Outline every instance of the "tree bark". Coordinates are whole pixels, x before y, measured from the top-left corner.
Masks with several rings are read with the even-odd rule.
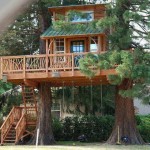
[[[132,81],[128,79],[125,79],[119,86],[118,85],[116,90],[115,107],[115,122],[113,130],[107,142],[109,144],[125,144],[122,139],[122,137],[126,137],[128,138],[128,142],[127,140],[126,144],[144,144],[144,142],[139,133],[137,129],[136,128],[136,122],[134,112],[134,108],[133,99],[129,98],[125,98],[120,95],[119,94],[119,90],[126,90],[132,87]]]
[[[40,83],[39,88],[40,100],[38,110],[38,119],[36,128],[36,132],[38,128],[39,130],[38,146],[39,145],[51,145],[55,143],[55,142],[52,130],[52,120],[51,113],[52,99],[50,85],[49,83],[43,82],[44,83]],[[35,144],[36,142],[36,133],[35,131],[35,135],[33,139],[32,144]]]

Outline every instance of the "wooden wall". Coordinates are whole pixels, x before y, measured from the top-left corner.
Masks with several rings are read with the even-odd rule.
[[[78,40],[76,41],[82,40],[84,41],[85,51],[85,52],[89,52],[90,50],[90,36],[85,35],[82,37],[73,37],[75,36],[66,37],[62,38],[64,39],[64,45],[65,53],[70,53],[71,45],[71,41],[75,41]],[[105,35],[92,35],[94,36],[98,36],[98,51],[101,52],[106,51],[106,39]],[[47,43],[46,41],[47,44],[46,45],[46,50],[48,54],[53,54],[54,52],[55,47],[54,45],[54,39],[52,38],[46,39]],[[57,38],[59,38],[58,36]],[[53,43],[51,43],[52,41]]]
[[[65,6],[53,7],[49,8],[49,12],[53,15],[53,19],[55,20],[59,20],[58,19],[57,15],[62,15],[66,16],[68,11],[72,10],[83,11],[93,11],[94,13],[94,19],[98,20],[99,19],[103,18],[105,16],[105,12],[106,10],[105,5],[101,4],[96,4],[94,5],[82,5],[76,6],[78,5],[74,6]]]

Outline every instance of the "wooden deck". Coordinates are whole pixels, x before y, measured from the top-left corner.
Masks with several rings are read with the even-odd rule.
[[[101,70],[99,70],[94,78],[90,79],[80,72],[79,67],[79,59],[84,57],[87,53],[87,52],[83,53],[73,53],[57,54],[53,54],[45,55],[47,54],[36,55],[14,56],[8,56],[0,57],[1,64],[0,69],[0,78],[1,80],[4,76],[6,77],[8,82],[11,82],[16,84],[20,84],[26,81],[31,81],[38,82],[36,83],[47,81],[45,82],[50,82],[52,86],[72,86],[72,85],[76,86],[89,85],[92,83],[93,85],[104,84],[108,84],[107,77],[105,77],[109,74],[116,74],[115,69]]]

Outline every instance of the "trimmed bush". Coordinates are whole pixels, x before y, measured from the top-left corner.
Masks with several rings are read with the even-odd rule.
[[[88,142],[102,142],[107,140],[111,134],[114,123],[114,116],[106,115],[108,116],[102,116],[98,117],[94,116],[90,116],[76,117],[78,116],[71,117],[67,117],[61,121],[57,119],[53,119],[53,130],[54,136],[56,141],[77,141],[79,136],[83,135],[83,133],[86,137]],[[144,141],[148,143],[149,141],[150,143],[150,115],[144,116],[137,115],[136,118],[137,123],[137,127]]]
[[[79,136],[84,134],[86,137],[88,142],[94,142],[98,141],[101,142],[107,140],[112,130],[112,129],[114,122],[114,117],[112,116],[101,116],[103,117],[87,116],[80,117],[74,116],[76,117],[67,117],[63,120],[61,121],[57,120],[57,122],[54,118],[53,123],[53,128],[55,139],[60,141],[62,140],[66,141],[70,141],[72,140],[77,141]]]
[[[139,124],[138,125],[138,129],[143,139],[146,143],[149,143],[150,141],[150,115],[145,115],[147,116],[137,116],[140,118],[140,122],[138,118]]]

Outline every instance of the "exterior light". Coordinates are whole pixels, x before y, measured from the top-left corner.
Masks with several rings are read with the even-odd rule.
[[[7,75],[4,75],[3,73],[2,78],[2,82],[7,83]]]
[[[60,73],[58,72],[52,72],[52,77],[60,77]]]

